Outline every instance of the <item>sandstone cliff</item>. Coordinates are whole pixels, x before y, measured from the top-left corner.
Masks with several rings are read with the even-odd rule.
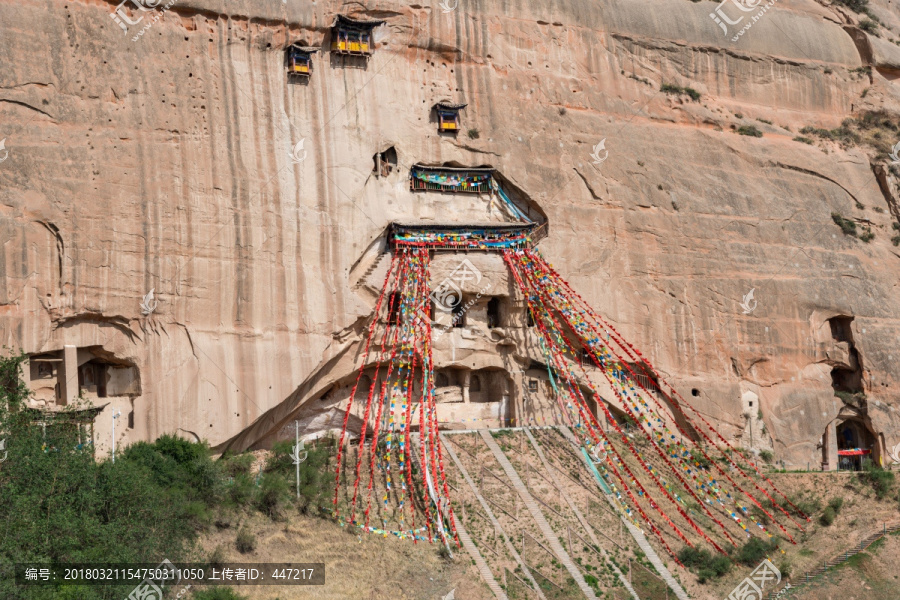
[[[859,14],[807,0],[777,2],[734,41],[752,13],[725,32],[710,16],[717,4],[683,0],[462,2],[437,4],[182,0],[141,11],[124,2],[132,26],[111,19],[119,3],[89,0],[58,3],[0,0],[0,34],[7,56],[0,66],[0,136],[8,153],[0,168],[0,341],[33,354],[88,347],[115,366],[138,369],[140,386],[108,401],[128,415],[122,441],[149,439],[179,429],[221,445],[292,395],[323,360],[330,360],[371,310],[370,300],[354,286],[351,270],[391,221],[465,219],[466,208],[412,195],[405,180],[413,163],[494,166],[523,197],[546,213],[551,232],[540,248],[562,273],[705,412],[746,445],[770,447],[789,464],[820,463],[822,437],[845,407],[833,390],[832,370],[856,372],[867,398],[863,419],[883,450],[899,442],[900,362],[900,250],[890,242],[900,215],[898,171],[884,151],[900,140],[900,47],[892,42],[900,28],[897,10],[881,0],[871,6],[882,22],[879,38],[858,28]],[[376,30],[377,49],[368,63],[352,64],[328,53],[329,28],[338,13],[387,21]],[[284,48],[294,42],[320,47],[307,85],[287,83]],[[467,102],[462,128],[479,135],[439,136],[428,109],[440,100]],[[830,130],[870,114],[856,141],[803,134],[811,144],[793,140],[804,126]],[[388,177],[374,177],[372,156],[393,146],[398,166]],[[842,233],[832,212],[876,235],[869,243]],[[160,304],[143,316],[140,301],[153,288]],[[660,92],[663,83],[698,92],[700,97]],[[590,156],[602,139],[609,157],[598,166]],[[752,288],[757,306],[747,315],[740,305]],[[834,336],[835,322],[848,325],[850,341]]]

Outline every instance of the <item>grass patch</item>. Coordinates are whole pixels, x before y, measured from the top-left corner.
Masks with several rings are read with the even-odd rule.
[[[696,573],[700,583],[705,583],[714,579],[718,579],[728,573],[731,568],[731,562],[728,557],[722,555],[718,555],[713,556],[708,550],[688,547],[683,547],[678,554],[678,559],[688,568]]]
[[[872,232],[871,228],[867,227],[862,234],[859,235],[859,239],[864,242],[867,243],[871,242],[875,237],[874,232]]]
[[[766,558],[767,554],[771,552],[777,548],[778,542],[766,542],[758,538],[751,538],[745,545],[740,548],[735,557],[736,561],[747,566],[755,566]]]
[[[836,3],[844,6],[855,12],[860,13],[864,12],[868,8],[868,4],[869,0],[835,0]]]
[[[810,138],[802,136],[795,136],[792,141],[795,141],[809,145],[813,145],[814,141]]]
[[[760,457],[764,462],[771,465],[774,459],[774,456],[772,452],[768,450],[762,450],[760,453]]]
[[[736,132],[740,135],[762,138],[764,134],[756,127],[752,125],[746,125],[738,128]]]
[[[663,83],[660,88],[661,92],[671,95],[687,95],[694,101],[699,101],[701,94],[692,88]]]
[[[878,23],[874,20],[870,18],[863,18],[859,23],[859,28],[868,33],[875,34],[878,29]]]
[[[860,481],[869,485],[874,491],[877,499],[881,500],[885,498],[894,487],[895,477],[894,473],[886,470],[869,461],[866,464],[864,470],[859,473],[858,477]]]
[[[849,236],[856,237],[857,235],[856,223],[844,217],[838,213],[832,211],[831,216],[833,220],[841,229],[844,234]]]

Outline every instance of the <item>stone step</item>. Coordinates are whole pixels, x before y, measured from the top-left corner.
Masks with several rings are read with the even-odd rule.
[[[578,586],[589,600],[598,600],[594,591],[586,582],[582,574],[575,566],[572,560],[559,541],[558,537],[544,517],[536,502],[527,489],[518,474],[489,431],[481,429],[479,433],[497,460],[541,531],[546,541],[559,560],[570,574]]]
[[[660,575],[679,600],[689,600],[689,596],[670,572],[649,543],[641,530],[624,517],[620,517],[624,525]],[[620,512],[615,502],[603,488],[603,482],[591,463],[587,467],[592,470],[599,489],[603,492],[608,501],[615,511]],[[579,449],[582,447],[568,427],[562,426],[560,430],[569,442]],[[585,462],[589,460],[584,458]]]
[[[477,486],[452,447],[447,441],[446,434],[441,433],[441,438],[444,449],[450,457],[476,497],[484,512],[488,517],[492,524],[496,532],[499,532],[509,553],[514,559],[525,576],[533,587],[533,590],[541,600],[546,600],[544,594],[528,568],[516,550],[509,538],[496,518],[490,506],[486,500],[481,494]]]
[[[551,479],[553,484],[563,497],[581,525],[593,543],[600,551],[603,558],[635,600],[641,600],[628,580],[613,561],[610,560],[605,549],[601,545],[593,530],[578,507],[564,491],[554,470],[548,461],[542,449],[533,436],[530,430],[526,428],[525,432],[533,448],[540,459],[545,470]]]

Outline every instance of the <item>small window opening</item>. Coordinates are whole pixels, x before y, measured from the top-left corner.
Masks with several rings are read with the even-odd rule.
[[[528,382],[528,388],[529,392],[537,393],[538,389],[538,381],[535,379],[530,379]]]
[[[501,300],[497,297],[493,297],[488,301],[487,308],[487,313],[488,327],[492,328],[501,327]]]
[[[443,132],[456,133],[461,129],[460,118],[460,111],[466,107],[466,104],[438,103],[433,107],[437,115],[438,127],[438,132]]]
[[[311,73],[312,65],[312,55],[318,51],[318,48],[310,47],[305,47],[298,44],[293,44],[286,49],[286,58],[288,74],[289,78],[298,80],[302,82],[307,81]]]
[[[386,177],[391,174],[398,162],[397,153],[394,147],[391,147],[383,152],[375,154],[373,158],[374,162],[374,166],[373,171],[377,177]]]
[[[836,342],[853,342],[852,329],[852,323],[855,317],[845,316],[836,316],[829,319],[828,320],[830,326],[832,337]]]
[[[352,19],[342,15],[338,15],[332,27],[332,42],[331,51],[337,54],[364,56],[368,57],[374,52],[374,46],[372,32],[374,28],[384,23],[384,21],[367,21]]]
[[[692,396],[697,397],[701,394],[700,393],[698,389],[694,388],[691,391]]]
[[[589,366],[593,365],[593,360],[591,351],[586,348],[582,348],[580,354],[581,366]]]
[[[460,328],[464,327],[466,319],[465,314],[465,308],[464,304],[461,299],[452,309],[453,321],[453,327]]]
[[[398,325],[400,321],[401,301],[401,296],[400,292],[392,292],[389,299],[388,325]]]
[[[527,306],[526,307],[526,326],[530,328],[535,326],[535,323],[531,309]]]

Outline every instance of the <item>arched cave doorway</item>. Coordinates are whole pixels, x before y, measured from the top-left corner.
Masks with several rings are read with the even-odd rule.
[[[836,438],[838,453],[838,470],[850,470],[859,471],[867,461],[876,459],[873,453],[876,449],[875,436],[862,421],[855,419],[848,419],[836,424]]]

